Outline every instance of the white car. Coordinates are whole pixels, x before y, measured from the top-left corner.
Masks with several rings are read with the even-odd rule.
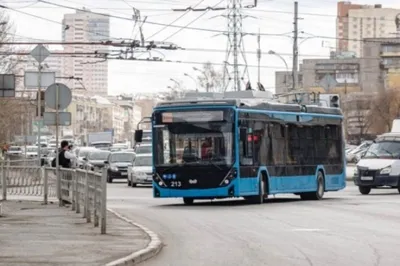
[[[26,149],[25,147],[23,153],[26,157],[27,158],[34,158],[38,156],[38,147],[36,146],[26,146]]]
[[[128,186],[136,187],[139,184],[147,185],[152,184],[152,156],[151,152],[146,154],[137,154],[135,159],[133,163],[133,166],[128,168]]]
[[[75,152],[77,156],[77,160],[76,165],[77,163],[76,167],[79,168],[83,169],[86,162],[84,159],[85,158],[87,158],[90,153],[94,151],[98,151],[99,150],[93,147],[79,147],[81,148],[77,148]]]
[[[7,155],[12,156],[21,156],[23,151],[23,149],[19,146],[10,146],[7,152]]]
[[[138,144],[135,148],[135,153],[138,154],[152,154],[152,144]]]

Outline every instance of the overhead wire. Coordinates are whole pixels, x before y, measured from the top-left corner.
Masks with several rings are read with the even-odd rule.
[[[181,19],[189,13],[191,11],[186,11],[177,18],[171,22],[167,25],[166,25],[162,28],[150,36],[151,37],[146,38],[146,41],[152,38],[163,31],[167,28],[175,23]],[[195,7],[199,6],[203,1],[204,3],[204,0],[200,0],[195,6]]]
[[[211,9],[208,9],[205,11],[197,17],[184,26],[183,28],[179,29],[175,32],[170,35],[161,41],[164,42],[171,38],[188,27],[197,21],[202,17],[207,14],[210,10]],[[217,3],[217,4],[212,7],[215,8],[220,4],[226,0],[221,0],[221,1]]]

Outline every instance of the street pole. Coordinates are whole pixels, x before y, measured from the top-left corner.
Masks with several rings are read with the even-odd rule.
[[[37,118],[37,129],[38,147],[38,164],[40,168],[41,166],[41,65],[38,61],[38,98],[37,105],[38,103],[37,110],[38,114]]]
[[[261,83],[260,80],[260,73],[261,65],[260,67],[261,59],[261,51],[260,38],[261,40],[260,33],[260,29],[259,32],[257,39],[258,45],[257,53],[258,65],[258,81],[259,85]]]
[[[56,146],[57,150],[56,157],[56,172],[57,188],[59,204],[60,207],[63,206],[62,195],[61,182],[61,178],[59,174],[59,154],[58,150],[59,144],[59,87],[57,83],[56,92]]]
[[[292,70],[293,86],[293,90],[296,90],[298,85],[298,18],[298,1],[294,2],[294,32],[293,51],[293,66]]]

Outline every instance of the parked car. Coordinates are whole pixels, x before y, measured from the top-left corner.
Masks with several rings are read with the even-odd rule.
[[[85,161],[87,169],[88,169],[92,171],[101,171],[101,169],[105,166],[105,162],[108,158],[111,152],[110,151],[98,150],[93,150],[95,151],[90,151],[87,157],[83,158],[84,162]]]
[[[136,156],[134,152],[129,152],[122,151],[118,152],[110,153],[107,160],[105,162],[105,166],[107,169],[107,181],[108,183],[112,183],[114,179],[123,179],[127,178],[128,174],[128,167],[132,166]]]
[[[138,183],[139,184],[152,184],[152,154],[150,153],[148,154],[137,154],[132,167],[129,167],[128,172],[128,180],[127,182],[128,186],[136,187]]]
[[[356,163],[357,159],[357,155],[361,154],[364,152],[371,146],[372,142],[373,141],[366,141],[364,142],[356,148],[346,153],[346,161],[349,163]]]

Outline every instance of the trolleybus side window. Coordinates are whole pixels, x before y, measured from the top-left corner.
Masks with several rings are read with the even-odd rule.
[[[254,136],[252,127],[251,126],[252,122],[247,120],[243,120],[241,121],[240,134],[240,143],[239,147],[240,151],[240,164],[243,165],[253,165],[253,148],[254,150],[253,136]]]

